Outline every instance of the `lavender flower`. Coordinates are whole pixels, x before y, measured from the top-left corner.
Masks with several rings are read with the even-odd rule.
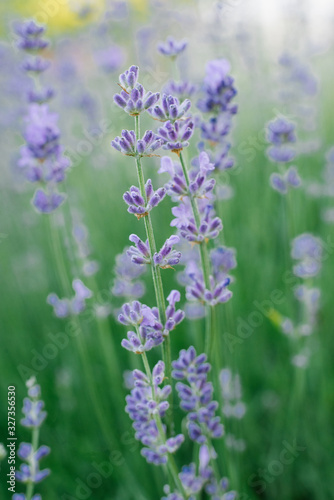
[[[140,327],[140,333],[136,333],[132,331],[127,332],[127,339],[123,339],[121,343],[122,347],[136,354],[142,354],[161,344],[164,339],[160,330],[156,331],[152,328]]]
[[[237,92],[234,86],[234,79],[227,74],[230,72],[230,63],[225,59],[218,59],[209,62],[206,67],[206,76],[204,80],[203,91],[204,96],[197,103],[198,108],[203,112],[213,112],[217,114],[223,111],[224,112],[228,111],[232,114],[235,114],[237,110],[237,106],[230,104]]]
[[[214,278],[218,280],[221,280],[228,277],[230,270],[234,269],[237,265],[235,253],[235,249],[222,246],[218,246],[210,252]]]
[[[181,350],[178,360],[172,362],[173,370],[172,375],[175,380],[184,380],[188,383],[177,382],[176,387],[180,401],[180,407],[188,413],[187,418],[187,427],[190,439],[202,444],[206,444],[208,439],[213,438],[219,438],[225,433],[219,417],[214,416],[218,406],[217,402],[212,400],[213,388],[211,382],[207,382],[207,375],[211,368],[204,353],[197,356],[195,348],[192,346],[185,350]]]
[[[138,80],[139,70],[138,66],[136,66],[132,65],[131,67],[119,76],[119,80],[121,88],[128,93],[135,88],[136,85]]]
[[[62,318],[68,317],[70,314],[77,315],[84,311],[86,307],[86,299],[91,298],[93,293],[84,285],[80,279],[76,279],[72,281],[72,286],[75,292],[74,298],[70,299],[65,298],[61,299],[54,293],[49,294],[47,298],[47,303],[53,307],[54,313],[57,317]]]
[[[179,153],[184,148],[188,146],[189,144],[188,140],[192,137],[194,130],[194,123],[191,117],[184,120],[177,120],[173,123],[170,121],[165,122],[164,125],[157,130],[157,135],[161,140],[163,144],[163,149],[170,150],[173,152]]]
[[[173,122],[183,117],[188,110],[189,110],[191,106],[191,102],[187,99],[180,104],[179,99],[171,95],[163,94],[160,107],[159,105],[152,107],[147,111],[152,115],[152,117],[160,121],[169,121]]]
[[[129,240],[135,244],[135,246],[131,246],[127,252],[128,255],[133,263],[141,265],[146,264],[151,264],[151,258],[150,251],[147,239],[145,243],[136,235],[131,233]]]
[[[32,58],[25,60],[22,66],[22,69],[27,72],[36,73],[41,73],[45,71],[49,68],[51,63],[47,60],[39,57],[34,57],[36,58]]]
[[[138,299],[144,295],[145,291],[144,283],[138,279],[146,270],[144,266],[139,266],[135,263],[133,263],[128,253],[129,248],[125,248],[122,254],[116,255],[115,275],[116,275],[113,283],[112,294],[118,297],[124,297],[130,299]]]
[[[267,151],[269,158],[273,161],[281,163],[286,163],[294,159],[296,152],[289,144],[296,142],[295,125],[284,118],[277,118],[277,119],[268,123],[267,130],[267,140],[272,144]]]
[[[50,473],[49,469],[42,469],[41,471],[39,461],[50,453],[50,448],[44,445],[38,447],[38,436],[39,430],[47,415],[43,410],[44,406],[44,402],[39,399],[41,395],[40,386],[36,384],[36,378],[32,376],[26,383],[28,390],[28,397],[24,399],[23,406],[23,412],[25,416],[20,423],[31,430],[33,435],[33,444],[27,443],[21,443],[18,449],[18,457],[26,463],[21,464],[20,468],[16,473],[16,479],[23,483],[33,485],[45,479]],[[13,499],[19,500],[26,498],[24,494],[14,494]],[[41,500],[40,495],[34,495],[32,498],[36,500]],[[30,495],[34,492],[32,488]]]
[[[322,244],[321,240],[308,233],[305,233],[295,238],[292,243],[292,249],[291,254],[292,258],[300,261],[293,267],[294,274],[299,277],[305,279],[316,276],[320,272],[322,260]]]
[[[166,56],[168,57],[175,58],[180,54],[186,49],[188,43],[187,40],[176,41],[173,37],[171,37],[171,36],[167,38],[166,42],[160,42],[158,45],[158,50],[161,54]]]
[[[166,240],[160,251],[153,255],[153,262],[155,266],[158,266],[163,269],[169,268],[179,262],[181,255],[181,253],[172,249],[172,246],[179,242],[179,238],[176,236],[172,236]],[[132,246],[128,251],[128,254],[131,258],[132,262],[142,265],[151,263],[151,259],[150,250],[148,244],[148,239],[145,244],[138,236],[132,234],[129,238],[131,242],[135,243],[135,247]]]
[[[131,303],[126,303],[122,306],[121,311],[123,311],[119,314],[118,319],[119,322],[125,325],[137,326],[141,325],[150,326],[154,326],[156,322],[156,318],[154,314],[151,309],[147,306],[142,304],[138,301],[134,301]]]
[[[176,290],[172,290],[167,299],[169,304],[166,310],[166,323],[163,325],[159,316],[158,307],[151,308],[137,301],[124,304],[118,317],[119,322],[125,325],[136,327],[136,333],[132,331],[127,333],[127,339],[123,339],[122,344],[124,348],[137,354],[141,354],[146,351],[150,350],[163,342],[165,337],[185,318],[185,313],[180,309],[176,311],[175,304],[180,301],[180,293]]]
[[[214,117],[210,118],[208,122],[202,122],[200,126],[202,138],[206,139],[212,143],[221,143],[223,137],[224,137],[230,132],[232,124],[231,115],[225,114],[217,116],[219,117]]]
[[[120,107],[127,113],[131,116],[135,116],[146,110],[149,110],[158,101],[160,97],[159,93],[146,92],[141,84],[137,84],[135,88],[134,88],[129,92],[122,90],[120,94],[114,94],[114,102]]]
[[[204,113],[213,115],[207,120],[203,120],[199,122],[202,138],[207,141],[210,148],[212,149],[209,154],[212,162],[216,170],[224,170],[233,167],[235,161],[228,156],[231,145],[226,138],[230,132],[232,127],[232,117],[237,113],[237,106],[232,102],[237,92],[234,86],[234,79],[228,74],[230,71],[230,63],[224,59],[217,59],[209,62],[206,67],[206,78],[205,76],[202,92],[203,96],[197,103],[198,108]],[[204,150],[204,143],[200,143],[198,146],[200,150]]]
[[[39,188],[35,193],[32,202],[33,206],[36,208],[38,212],[43,213],[47,213],[45,214],[51,213],[59,207],[67,197],[65,195],[57,192],[51,192],[49,193]]]
[[[27,95],[27,99],[29,103],[41,104],[45,104],[46,103],[53,98],[55,94],[54,90],[50,87],[46,87],[39,90],[32,89],[28,91]]]
[[[189,186],[189,192],[180,163],[175,163],[168,157],[163,157],[161,160],[161,165],[158,173],[168,173],[171,178],[170,182],[166,185],[167,194],[175,199],[182,199],[190,193],[193,197],[206,198],[213,189],[215,184],[215,179],[208,178],[214,167],[209,160],[209,156],[203,151],[199,156],[198,163],[198,167],[194,168],[189,174],[191,180]]]
[[[186,288],[186,295],[187,299],[191,301],[195,300],[207,305],[214,306],[220,303],[224,303],[228,301],[232,296],[232,292],[226,288],[230,283],[230,278],[225,278],[221,281],[216,281],[211,275],[210,280],[210,290],[205,287],[203,278],[201,273],[190,273],[189,276],[190,283]]]
[[[191,97],[197,90],[197,86],[187,81],[178,82],[171,80],[164,86],[164,92],[168,95],[172,95],[177,97],[181,103],[186,99]]]
[[[286,194],[289,188],[297,188],[301,186],[301,178],[300,178],[296,167],[291,167],[282,175],[275,173],[271,174],[270,183],[273,188],[274,189],[282,194]]]
[[[113,72],[119,69],[122,65],[124,61],[125,57],[123,50],[118,46],[114,45],[98,51],[95,54],[95,59],[98,65],[106,72]]]
[[[171,225],[177,227],[180,231],[180,235],[188,241],[198,243],[211,239],[215,239],[217,237],[223,226],[220,218],[215,216],[214,210],[212,205],[206,205],[204,211],[199,227],[197,227],[191,210],[190,203],[183,201],[179,206],[173,207],[172,212],[176,218],[172,221]]]
[[[111,143],[112,147],[113,147],[118,151],[127,156],[140,157],[149,156],[153,155],[151,154],[162,145],[162,140],[155,134],[151,131],[146,131],[142,139],[137,141],[134,131],[124,130],[123,129],[121,137],[117,136]]]
[[[16,33],[19,37],[19,41],[17,43],[18,48],[25,51],[30,52],[38,52],[44,49],[49,45],[48,41],[42,38],[43,33],[44,34],[45,30],[44,26],[37,25],[33,20],[31,20],[21,24],[16,27]]]
[[[148,179],[145,185],[145,190],[146,200],[141,196],[139,188],[132,186],[123,196],[124,201],[129,205],[128,212],[135,215],[139,219],[145,216],[164,199],[166,192],[165,188],[159,188],[158,190],[154,191],[152,184],[152,180]]]
[[[167,399],[171,391],[171,385],[165,385],[162,389],[160,386],[164,379],[164,373],[165,367],[163,362],[159,361],[153,369],[151,381],[144,373],[139,370],[134,370],[133,373],[135,387],[126,398],[127,405],[126,410],[133,422],[133,427],[136,431],[135,436],[144,446],[140,453],[146,458],[147,462],[155,465],[159,465],[167,463],[167,455],[174,453],[180,447],[184,440],[184,436],[180,434],[168,439],[166,437],[166,430],[161,421],[169,407]]]
[[[159,267],[163,269],[172,268],[172,266],[178,264],[181,256],[181,252],[175,250],[174,251],[172,247],[180,241],[178,236],[173,235],[167,239],[159,252],[154,254],[153,259],[154,264]]]
[[[65,199],[65,195],[57,192],[56,185],[64,180],[66,171],[70,165],[69,159],[64,156],[63,149],[60,144],[60,132],[57,124],[58,120],[57,114],[51,112],[46,102],[55,94],[50,87],[40,89],[29,89],[27,97],[29,105],[25,120],[26,125],[23,134],[26,143],[20,150],[21,155],[18,165],[23,171],[28,181],[42,183],[43,187],[37,190],[33,198],[33,204],[39,213],[50,213],[57,209]],[[41,38],[45,28],[37,25],[32,21],[20,25],[17,29],[17,34],[21,37],[18,45],[21,49],[30,51],[39,52],[49,44]],[[38,56],[26,60],[23,64],[24,71],[37,75],[49,68],[50,62]]]

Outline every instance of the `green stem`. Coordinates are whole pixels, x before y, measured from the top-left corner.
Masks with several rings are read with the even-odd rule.
[[[154,265],[153,257],[156,252],[156,245],[153,227],[150,214],[147,214],[144,218],[144,222],[146,234],[148,240],[150,253],[152,276],[158,310],[161,323],[165,325],[166,319],[166,313],[165,298],[160,268]],[[171,351],[170,338],[168,334],[162,344],[162,354],[165,365],[166,375],[167,380],[171,383],[171,374],[172,370],[171,361]],[[147,201],[145,189],[145,180],[143,170],[141,163],[141,158],[137,155],[135,159],[136,163],[137,175],[141,194],[145,201]],[[172,394],[169,397],[170,408],[167,415],[167,427],[170,434],[172,431],[173,425]],[[135,116],[135,132],[137,141],[140,137],[140,127],[139,116]]]

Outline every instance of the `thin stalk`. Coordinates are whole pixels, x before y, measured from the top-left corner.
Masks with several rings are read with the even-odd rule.
[[[213,306],[207,306],[206,317],[206,327],[205,350],[208,356],[208,359],[211,360],[213,355],[216,344],[217,331],[216,327],[217,321],[216,314],[216,308]],[[202,241],[199,245],[203,276],[205,286],[209,291],[211,287],[210,280],[210,276],[211,272],[209,255],[206,241]],[[197,228],[199,228],[201,222],[200,215],[197,203],[194,197],[190,192],[189,185],[190,187],[190,181],[188,171],[181,151],[179,155],[183,173],[185,178],[186,184],[194,218]]]
[[[156,251],[156,245],[153,227],[150,215],[150,213],[144,217],[144,222],[146,234],[148,240],[151,260],[151,264],[152,276],[156,299],[159,312],[159,317],[163,325],[166,321],[166,313],[165,298],[160,268],[154,265],[153,258]],[[171,381],[171,374],[172,370],[171,361],[171,351],[170,338],[168,334],[162,344],[162,354],[165,365],[166,375],[167,380]],[[145,201],[147,201],[145,190],[145,180],[143,170],[141,163],[141,158],[137,155],[135,159],[136,163],[137,175],[141,194]],[[170,408],[167,417],[167,427],[170,433],[172,430],[173,425],[172,394],[169,398]],[[137,141],[140,137],[140,127],[139,116],[135,116],[135,132]]]

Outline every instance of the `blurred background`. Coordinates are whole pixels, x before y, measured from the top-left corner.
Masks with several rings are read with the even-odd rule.
[[[120,347],[125,329],[115,321],[115,313],[122,303],[113,294],[115,257],[128,245],[128,236],[137,230],[136,221],[127,211],[121,195],[136,181],[133,163],[110,148],[110,141],[133,122],[113,104],[119,74],[132,64],[140,65],[140,80],[149,91],[160,91],[170,78],[190,80],[200,88],[208,61],[223,57],[229,59],[238,92],[238,110],[233,131],[232,150],[236,167],[221,175],[230,195],[219,201],[219,214],[224,222],[223,243],[236,249],[237,260],[232,300],[222,308],[220,326],[225,365],[240,375],[247,412],[242,422],[226,422],[226,428],[244,444],[230,447],[222,458],[223,473],[231,477],[232,487],[240,493],[240,499],[328,500],[333,494],[334,343],[332,337],[334,280],[334,176],[326,176],[326,154],[333,145],[333,108],[334,4],[330,1],[229,0],[225,1],[197,0],[59,1],[18,0],[1,4],[0,82],[1,92],[0,260],[1,268],[0,441],[5,442],[7,434],[7,386],[16,385],[17,439],[29,440],[29,433],[18,424],[27,378],[35,373],[41,386],[48,416],[41,432],[41,441],[53,449],[45,463],[53,473],[38,489],[47,500],[94,498],[104,500],[156,499],[162,497],[162,471],[147,465],[133,436],[130,420],[124,410],[127,391],[123,373],[140,365],[135,356]],[[56,318],[45,299],[52,291],[62,296],[46,219],[32,208],[33,186],[26,182],[17,166],[25,109],[21,55],[16,47],[15,22],[31,17],[47,26],[47,35],[51,42],[46,55],[53,65],[44,76],[57,91],[50,107],[59,114],[62,142],[73,164],[66,181],[67,201],[53,217],[69,278],[80,278],[95,293],[82,316],[82,333],[70,336],[73,320]],[[266,155],[265,124],[281,114],[297,123],[298,155],[296,161],[304,186],[293,194],[294,236],[308,231],[325,241],[325,258],[317,285],[323,292],[316,331],[308,340],[302,389],[290,405],[297,369],[290,363],[295,347],[278,327],[278,316],[299,315],[291,287],[284,278],[289,260],[282,218],[282,197],[270,187],[269,178],[274,169]],[[174,359],[180,349],[202,340],[203,320],[185,320],[172,338]],[[175,65],[157,52],[157,44],[170,35],[190,43]],[[166,199],[153,216],[159,246],[170,233],[171,203]],[[284,292],[284,298],[270,317],[264,315],[254,327],[251,318],[257,304],[269,300],[274,289]],[[305,76],[292,76],[279,61],[284,53],[294,57]],[[1,462],[0,479],[1,498],[10,498],[6,483],[7,461]],[[146,168],[155,185],[162,182],[157,173],[159,159],[149,159]],[[163,276],[166,289],[178,286],[175,272],[166,269]],[[277,467],[283,450],[290,447],[294,461]],[[149,275],[141,278],[146,285],[148,305],[154,303]],[[85,235],[85,252],[75,237],[79,228]],[[188,450],[184,448],[178,458],[179,464],[188,463]],[[195,156],[198,138],[192,141],[189,156]],[[246,323],[250,332],[246,337],[238,335]],[[86,272],[92,261],[97,273]],[[153,127],[148,116],[142,126]],[[228,343],[226,332],[238,340]],[[182,412],[175,410],[180,424]]]

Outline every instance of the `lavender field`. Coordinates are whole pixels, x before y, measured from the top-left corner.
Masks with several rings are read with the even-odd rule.
[[[0,187],[1,336],[0,385],[0,499],[22,500],[327,500],[333,498],[334,325],[334,161],[333,106],[334,8],[330,1],[260,0],[49,0],[44,2],[16,0],[0,7],[1,168]]]

